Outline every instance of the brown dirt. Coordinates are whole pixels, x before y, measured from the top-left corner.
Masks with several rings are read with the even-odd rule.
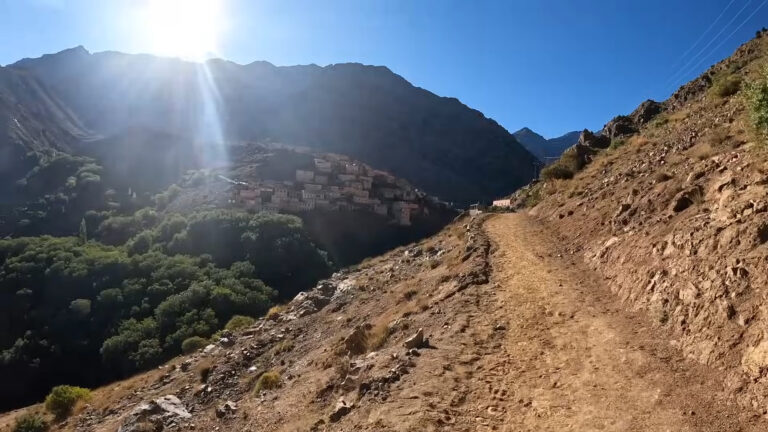
[[[336,277],[334,281],[349,286],[342,301],[336,298],[320,311],[302,318],[290,318],[298,303],[290,303],[278,320],[264,320],[237,336],[236,346],[179,358],[160,369],[96,390],[91,405],[53,431],[114,431],[138,403],[170,394],[177,395],[193,416],[163,430],[330,431],[749,431],[766,429],[763,419],[730,403],[723,389],[723,373],[684,358],[644,314],[626,312],[597,275],[566,252],[543,224],[524,214],[493,215],[481,229],[482,219],[454,224],[437,236],[413,247],[401,248]],[[246,370],[253,365],[262,371],[277,370],[283,378],[280,388],[256,395],[251,391],[257,375]],[[355,328],[366,329],[371,344],[367,352],[347,358],[338,351]],[[409,357],[401,344],[420,327],[430,340],[430,346]],[[211,391],[199,394],[199,365],[213,365],[208,382]],[[332,423],[330,416],[340,398],[354,405],[349,413]],[[237,403],[237,412],[218,419],[213,410],[229,399]],[[350,388],[341,384],[357,365],[361,371]],[[0,430],[8,430],[17,412],[0,417]],[[416,248],[427,252],[431,246],[445,252],[414,255]],[[186,372],[178,368],[184,359],[191,363]],[[291,340],[289,351],[275,349]],[[392,326],[389,336],[381,329]]]
[[[527,216],[512,214],[495,217],[486,225],[498,249],[494,257],[494,280],[498,285],[495,308],[488,317],[490,322],[508,317],[508,329],[500,349],[483,358],[484,378],[492,395],[499,388],[508,394],[508,400],[499,402],[495,409],[503,413],[498,430],[540,430],[687,431],[764,430],[766,423],[753,423],[751,414],[739,412],[733,405],[729,405],[722,389],[723,373],[684,359],[651,324],[646,316],[625,311],[601,280],[559,247],[545,228]],[[487,404],[488,398],[477,398]]]

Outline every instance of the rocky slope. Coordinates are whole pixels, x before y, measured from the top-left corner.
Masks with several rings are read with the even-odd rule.
[[[589,163],[573,180],[544,182],[526,190],[529,202],[542,201],[530,211],[560,233],[569,250],[606,278],[612,290],[629,309],[645,311],[687,357],[725,371],[724,389],[745,406],[765,413],[768,372],[768,317],[765,313],[765,266],[768,259],[768,186],[766,180],[768,157],[761,139],[750,126],[743,88],[762,76],[763,63],[768,54],[768,40],[763,32],[661,104],[646,102],[631,115],[618,117],[610,122],[597,137],[586,132],[573,152],[584,156]],[[729,89],[723,88],[725,82],[734,83]],[[613,149],[603,150],[613,140]]]
[[[464,204],[510,192],[528,182],[534,174],[534,158],[501,126],[453,98],[440,97],[412,85],[386,68],[351,64],[276,67],[266,62],[240,65],[222,60],[211,60],[202,65],[144,55],[132,55],[110,52],[92,54],[80,47],[55,54],[17,62],[9,68],[28,71],[45,83],[92,129],[116,141],[127,130],[139,130],[184,137],[190,142],[241,141],[273,141],[312,147],[324,151],[345,154],[406,179],[416,186],[445,200]]]
[[[527,127],[525,127],[513,133],[513,136],[529,151],[537,157],[541,161],[546,163],[552,158],[556,158],[560,156],[564,150],[572,146],[578,141],[579,135],[578,131],[569,132],[558,137],[547,139]]]
[[[0,68],[0,204],[7,202],[11,197],[13,183],[39,162],[41,158],[49,157],[56,152],[69,151],[72,146],[88,134],[75,115],[39,80],[30,73],[9,68]]]
[[[489,261],[490,243],[478,220],[456,223],[437,236],[419,244],[405,247],[336,274],[310,291],[300,294],[281,310],[257,321],[256,325],[239,332],[225,332],[213,344],[190,356],[178,359],[154,371],[96,390],[93,399],[69,420],[56,423],[54,430],[77,431],[214,430],[225,427],[235,430],[378,430],[388,422],[385,418],[371,423],[365,414],[388,400],[393,392],[402,392],[400,381],[409,379],[409,375],[422,361],[429,365],[420,367],[425,371],[435,366],[429,352],[458,348],[450,344],[451,334],[467,330],[451,324],[453,312],[479,296],[470,289],[488,283],[491,270]],[[33,407],[0,416],[0,428],[8,427],[20,413],[37,410]],[[274,387],[259,383],[259,378],[269,371],[278,381]],[[402,412],[402,398],[398,397],[385,406]],[[424,419],[414,416],[407,427],[417,427]]]

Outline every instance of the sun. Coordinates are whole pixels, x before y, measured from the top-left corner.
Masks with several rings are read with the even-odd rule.
[[[153,53],[158,55],[178,57],[188,60],[197,61],[203,61],[217,51],[224,24],[224,9],[223,0],[146,0],[140,10],[138,22],[142,38]]]

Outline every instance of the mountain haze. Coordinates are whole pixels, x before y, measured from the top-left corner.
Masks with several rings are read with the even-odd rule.
[[[428,193],[463,204],[508,193],[528,182],[533,176],[535,158],[518,143],[512,135],[497,123],[453,98],[440,97],[413,85],[387,68],[350,63],[321,67],[317,65],[278,67],[266,62],[255,62],[243,65],[217,59],[198,64],[174,59],[109,52],[91,54],[81,46],[35,59],[24,59],[10,66],[13,70],[24,70],[40,79],[92,130],[105,137],[114,139],[129,131],[148,131],[186,138],[192,142],[274,141],[348,155],[404,178]]]
[[[546,158],[556,158],[560,156],[565,149],[574,145],[578,140],[580,131],[575,131],[569,132],[561,136],[555,138],[547,139],[527,127],[524,127],[513,134],[516,139],[530,152],[534,154],[540,161],[547,162]]]

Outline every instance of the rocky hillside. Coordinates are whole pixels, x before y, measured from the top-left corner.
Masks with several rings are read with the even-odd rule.
[[[222,332],[213,343],[190,355],[175,360],[155,370],[94,391],[93,397],[68,420],[54,422],[56,431],[131,431],[214,430],[225,427],[235,430],[383,430],[396,421],[400,426],[417,429],[426,424],[423,416],[408,416],[403,392],[413,392],[413,374],[416,370],[461,378],[461,369],[452,370],[453,365],[442,363],[430,354],[461,356],[457,338],[466,346],[474,336],[466,331],[470,321],[452,322],[452,317],[483,297],[483,292],[472,292],[482,284],[490,292],[490,242],[481,228],[481,220],[464,220],[426,241],[394,251],[338,273],[243,329]],[[0,430],[5,430],[24,414],[38,410],[38,406],[0,416]],[[382,408],[393,414],[376,419],[376,410]],[[444,378],[437,377],[431,385],[438,389]],[[428,424],[440,424],[444,421],[436,418]]]
[[[312,147],[324,151],[345,154],[406,179],[419,188],[442,199],[464,204],[510,192],[528,182],[534,174],[534,158],[501,125],[452,98],[440,97],[414,86],[385,67],[348,64],[277,67],[265,62],[240,65],[222,60],[211,60],[202,65],[164,58],[108,52],[92,54],[80,47],[55,54],[17,62],[9,68],[30,72],[51,88],[90,128],[117,141],[128,129],[186,137],[190,142],[235,141],[272,141]],[[138,143],[142,147],[151,148],[154,143]]]
[[[572,146],[578,141],[579,133],[578,131],[569,132],[558,137],[547,139],[527,127],[525,127],[512,134],[516,139],[520,143],[540,160],[545,163],[549,162],[553,158],[557,158],[562,154],[564,150]]]
[[[25,174],[42,159],[49,158],[57,152],[67,151],[87,134],[77,118],[44,84],[30,73],[9,68],[0,68],[0,204],[4,204],[11,199],[13,183]]]
[[[724,371],[728,376],[722,384],[732,398],[747,407],[765,411],[768,377],[768,354],[765,265],[768,260],[768,186],[765,178],[768,171],[764,123],[759,122],[768,110],[764,97],[768,83],[764,68],[768,52],[768,38],[764,32],[680,90],[664,103],[645,102],[632,114],[615,118],[597,135],[584,131],[578,145],[568,150],[560,163],[563,169],[573,169],[573,177],[552,174],[549,179],[527,189],[517,197],[534,208],[530,211],[559,232],[571,251],[608,280],[612,291],[628,308],[646,313],[668,334],[669,340],[689,358]]]

